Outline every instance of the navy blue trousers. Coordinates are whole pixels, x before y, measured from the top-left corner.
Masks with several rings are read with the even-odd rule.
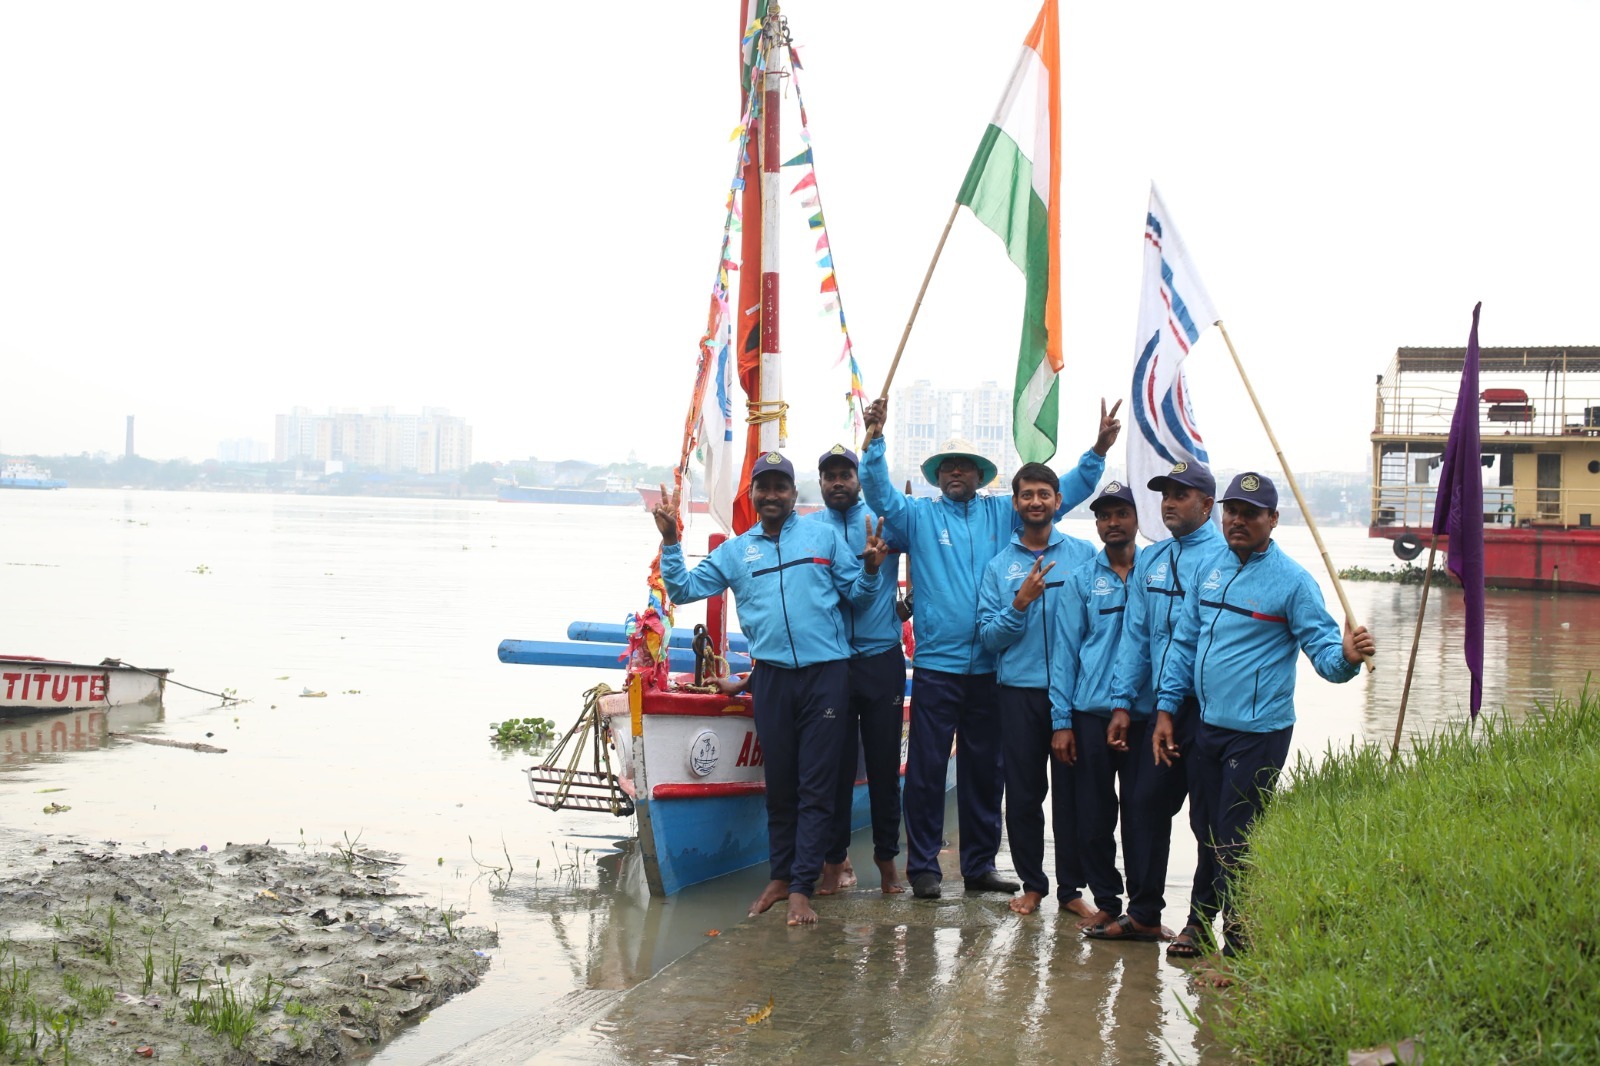
[[[839,749],[844,740],[848,700],[848,660],[840,660],[789,670],[762,662],[751,675],[754,721],[764,756],[771,878],[790,881],[790,891],[811,895],[829,845],[839,765]]]
[[[1146,872],[1136,861],[1149,862],[1148,849],[1139,850],[1134,797],[1139,775],[1151,758],[1147,742],[1147,721],[1131,720],[1127,733],[1128,751],[1113,750],[1106,743],[1110,717],[1080,712],[1073,716],[1077,748],[1077,762],[1073,770],[1076,783],[1079,858],[1096,908],[1116,917],[1122,913],[1123,878],[1116,866],[1116,841],[1114,835],[1120,818],[1130,906]],[[1120,802],[1119,795],[1129,800]]]
[[[875,861],[893,860],[899,853],[901,810],[900,787],[901,745],[904,723],[905,657],[898,645],[883,652],[849,660],[849,690],[848,709],[834,810],[835,822],[827,863],[842,863],[848,855],[853,790],[859,771],[864,771],[868,786]]]
[[[957,791],[960,840],[960,868],[964,877],[976,877],[993,870],[1000,841],[1002,789],[1000,726],[994,673],[960,675],[916,667],[913,672],[910,725],[903,799],[909,878],[925,873],[941,874],[938,857],[943,842],[945,789],[952,738],[957,742]]]
[[[1078,844],[1078,814],[1074,768],[1053,758],[1051,751],[1052,731],[1048,690],[998,686],[1004,750],[1003,761],[1006,797],[1005,822],[1012,862],[1025,890],[1048,896],[1051,884],[1043,869],[1044,833],[1043,805],[1048,792],[1052,807],[1058,899],[1064,904],[1080,897],[1084,879]]]
[[[1216,891],[1220,875],[1216,866],[1216,853],[1211,846],[1210,802],[1199,794],[1200,777],[1195,769],[1195,732],[1200,724],[1200,703],[1192,696],[1186,696],[1173,716],[1173,740],[1178,746],[1179,757],[1151,777],[1140,807],[1148,809],[1152,828],[1160,810],[1168,807],[1166,838],[1171,843],[1171,820],[1181,809],[1185,799],[1189,800],[1189,830],[1195,836],[1195,877],[1189,891],[1189,917],[1185,925],[1208,926],[1218,910]],[[1166,861],[1163,847],[1162,882],[1166,883]],[[1144,922],[1137,912],[1132,917]]]
[[[1231,947],[1240,948],[1229,921],[1231,882],[1246,848],[1248,828],[1270,799],[1290,749],[1293,726],[1265,733],[1249,733],[1212,726],[1202,721],[1197,724],[1194,742],[1185,757],[1192,761],[1193,788],[1190,802],[1199,801],[1208,828],[1206,841],[1215,858],[1214,895],[1224,914],[1224,927]]]

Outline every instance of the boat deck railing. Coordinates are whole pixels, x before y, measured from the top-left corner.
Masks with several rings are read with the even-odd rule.
[[[1484,376],[1480,379],[1479,432],[1486,445],[1494,438],[1527,436],[1600,438],[1600,383],[1585,378],[1581,395],[1566,390],[1573,383],[1557,377],[1546,383],[1542,377],[1516,379],[1508,375]],[[1459,379],[1438,375],[1413,375],[1380,384],[1377,389],[1374,435],[1395,436],[1448,435],[1454,415]]]
[[[1484,487],[1483,515],[1486,529],[1549,526],[1600,527],[1600,488],[1540,488],[1531,497],[1525,494],[1520,506],[1511,486],[1489,486]],[[1401,530],[1430,527],[1433,522],[1437,498],[1437,486],[1418,484],[1375,485],[1372,495],[1372,524],[1374,528]]]

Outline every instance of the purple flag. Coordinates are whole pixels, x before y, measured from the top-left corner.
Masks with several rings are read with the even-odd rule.
[[[1447,569],[1458,578],[1463,588],[1466,611],[1464,642],[1465,659],[1471,675],[1470,714],[1475,718],[1481,707],[1485,623],[1483,501],[1479,411],[1479,356],[1478,323],[1481,301],[1474,309],[1457,402],[1439,476],[1433,533],[1448,536]]]

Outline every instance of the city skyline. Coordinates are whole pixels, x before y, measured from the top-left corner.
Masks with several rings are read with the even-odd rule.
[[[224,439],[267,436],[273,414],[291,407],[432,403],[471,414],[477,455],[675,456],[716,264],[741,104],[734,83],[737,28],[724,4],[684,4],[651,25],[648,82],[599,75],[591,50],[572,46],[594,30],[586,10],[498,1],[447,11],[364,2],[312,9],[89,3],[0,7],[0,117],[14,164],[0,174],[1,448],[30,455],[120,448],[124,415],[137,413],[142,454],[204,458]],[[1155,178],[1292,464],[1305,469],[1360,467],[1369,456],[1374,380],[1402,345],[1462,345],[1477,300],[1486,345],[1594,343],[1589,297],[1600,219],[1582,209],[1582,168],[1529,166],[1585,123],[1589,42],[1600,37],[1600,6],[1561,0],[1514,5],[1354,2],[1338,14],[1256,3],[1219,9],[1159,1],[1062,8],[1062,463],[1092,443],[1100,403],[1129,393],[1148,189]],[[939,233],[1039,3],[1002,0],[974,19],[969,5],[932,0],[893,25],[895,63],[884,63],[885,16],[875,5],[789,5],[833,261],[867,395],[878,395]],[[1013,380],[1024,291],[1003,245],[964,210],[956,218],[898,372],[961,386]],[[782,198],[783,341],[792,451],[804,458],[849,437],[838,318],[822,319],[821,275],[794,171]],[[1257,465],[1272,453],[1217,330],[1206,331],[1186,362],[1199,424],[1217,461]],[[799,116],[788,93],[784,148],[798,150]]]

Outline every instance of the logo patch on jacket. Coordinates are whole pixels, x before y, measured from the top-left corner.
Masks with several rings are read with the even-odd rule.
[[[1025,578],[1031,568],[1026,567],[1019,561],[1012,561],[1009,566],[1006,573],[1006,578],[1009,580],[1021,578]]]
[[[760,561],[762,554],[760,548],[756,545],[752,544],[748,546],[744,556],[744,560],[746,563]]]
[[[1094,595],[1099,596],[1111,594],[1114,590],[1105,575],[1097,576],[1094,586]]]
[[[1214,568],[1208,575],[1205,581],[1201,587],[1208,590],[1213,590],[1221,586],[1222,577],[1219,569]]]
[[[938,540],[939,545],[948,547],[952,546],[947,527],[940,530]]]
[[[1165,584],[1168,573],[1168,565],[1166,561],[1162,561],[1155,570],[1149,573],[1147,577],[1147,584],[1152,585]]]

